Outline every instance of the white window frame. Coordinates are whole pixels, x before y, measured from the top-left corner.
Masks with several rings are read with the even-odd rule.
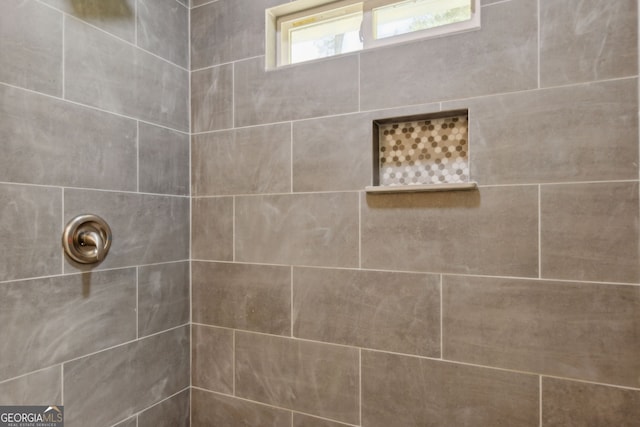
[[[469,0],[471,7],[471,19],[464,21],[377,39],[374,38],[373,25],[373,9],[402,2],[402,0],[298,0],[266,10],[266,63],[267,69],[310,62],[324,58],[320,58],[291,65],[289,57],[290,53],[287,34],[292,22],[308,17],[320,15],[336,8],[347,8],[355,5],[362,4],[363,20],[361,31],[361,35],[363,42],[363,50],[423,39],[439,37],[480,29],[481,21],[481,9],[480,0]]]

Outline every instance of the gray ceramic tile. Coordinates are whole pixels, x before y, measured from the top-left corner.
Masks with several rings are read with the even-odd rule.
[[[62,94],[62,35],[63,19],[62,14],[32,0],[4,0],[0,5],[0,58],[0,81],[14,85],[58,96]]]
[[[189,386],[189,326],[180,328],[108,350],[65,364],[64,371],[65,424],[70,427],[83,426],[109,426],[178,392]]]
[[[295,268],[293,274],[293,336],[300,338],[433,357],[440,357],[440,277],[435,275],[378,272],[355,270],[338,270],[307,268]]]
[[[232,128],[233,124],[233,64],[227,64],[191,73],[191,112],[193,133]]]
[[[293,427],[346,427],[347,425],[341,423],[330,421],[301,414],[297,413],[293,413]]]
[[[192,154],[192,172],[193,194],[197,196],[210,195],[272,193],[290,192],[291,186],[291,125],[287,123],[218,132],[193,137]]]
[[[412,106],[378,111],[299,121],[293,123],[293,192],[362,190],[365,186],[372,185],[373,164],[372,151],[372,129],[374,120],[389,118],[432,113],[440,110],[440,103]]]
[[[41,0],[45,3],[112,34],[129,42],[135,43],[135,4],[136,0]]]
[[[623,389],[592,384],[575,382],[543,377],[542,382],[542,408],[543,426],[548,427],[594,427],[601,426],[632,427],[637,426],[640,415],[640,390]]]
[[[134,416],[114,426],[115,427],[137,427],[137,418],[138,417]]]
[[[300,64],[275,70],[265,71],[264,57],[234,63],[234,90],[235,126],[244,126],[301,119],[353,112],[358,111],[358,56],[348,55],[311,63]]]
[[[97,268],[106,268],[184,260],[189,258],[189,199],[185,197],[162,196],[82,190],[65,189],[64,214],[65,223],[80,213],[90,212],[104,218],[111,227],[113,237],[112,246],[105,259]],[[65,271],[75,271],[88,267],[66,260]]]
[[[191,375],[191,385],[197,387],[228,394],[233,394],[233,353],[234,349],[233,338],[234,332],[229,329],[216,328],[208,326],[192,325]]]
[[[190,427],[190,390],[185,390],[161,403],[146,410],[139,415],[137,427]]]
[[[639,228],[640,212],[637,183],[601,183],[570,185],[543,186],[541,190],[541,261],[542,277],[579,280],[640,283],[640,232]]]
[[[193,318],[194,322],[279,335],[291,335],[291,284],[289,267],[237,264],[194,262],[192,268]]]
[[[369,427],[406,426],[488,426],[516,426],[537,427],[539,423],[539,398],[538,377],[529,375],[404,356],[362,351],[362,425]]]
[[[188,46],[189,36],[189,10],[175,0],[137,0],[137,45],[182,67],[187,68],[189,64],[189,50]]]
[[[0,138],[3,142],[3,155],[0,159],[0,181],[131,191],[136,191],[136,125],[135,121],[86,108],[52,98],[5,86],[0,86]]]
[[[361,54],[361,108],[365,110],[410,104],[414,104],[529,89],[537,87],[537,25],[536,2],[528,0],[514,0],[482,9],[482,29],[462,34],[371,50]]]
[[[287,411],[247,401],[196,389],[192,389],[192,427],[229,426],[235,426],[286,427],[291,427],[291,413]]]
[[[139,128],[139,192],[185,195],[189,195],[189,135],[154,126],[140,123]]]
[[[62,373],[61,366],[54,366],[44,370],[33,373],[20,378],[0,383],[0,405],[62,405]]]
[[[0,184],[0,281],[47,275],[60,274],[61,270],[62,251],[60,242],[62,230],[61,216],[62,212],[62,198],[60,189],[6,184]]]
[[[73,19],[67,19],[65,30],[65,95],[68,99],[184,131],[189,131],[188,102],[188,72]]]
[[[369,114],[355,114],[349,115],[293,122],[293,192],[360,190],[368,185],[372,185],[372,121]]]
[[[0,284],[0,324],[9,326],[0,331],[1,358],[0,363],[0,378],[5,379],[58,363],[128,341],[136,338],[136,294],[135,269],[123,269],[13,282]]]
[[[233,221],[234,202],[232,197],[218,197],[214,198],[192,198],[192,249],[192,259],[229,261],[233,260]]]
[[[139,336],[144,336],[188,323],[190,318],[189,262],[180,262],[138,267],[138,320]]]
[[[362,266],[366,268],[418,271],[516,276],[537,276],[538,272],[538,192],[536,186],[524,187],[503,187],[481,188],[477,191],[437,193],[374,195],[362,197]]]
[[[358,215],[357,211],[358,193],[325,193],[313,194],[236,197],[235,245],[237,261],[320,266],[356,267],[358,262]]]
[[[469,147],[472,179],[484,184],[502,184],[631,179],[638,179],[638,100],[636,79],[623,80],[519,93],[443,104],[443,109],[469,108],[470,121],[469,128],[470,136]]]
[[[530,280],[445,276],[443,284],[443,350],[445,359],[586,380],[639,387],[640,377],[631,373],[640,371],[640,342],[637,337],[640,326],[640,287]]]
[[[236,395],[253,400],[353,424],[358,423],[359,413],[359,354],[358,349],[241,332],[236,332],[235,370],[236,388]]]
[[[284,0],[220,0],[191,10],[191,44],[192,68],[196,69],[219,64],[257,56],[264,54],[265,38],[265,9],[284,2]],[[192,5],[197,6],[205,1],[197,1]]]
[[[540,77],[542,86],[550,86],[636,75],[638,70],[637,29],[637,0],[572,0],[566,1],[540,0]]]

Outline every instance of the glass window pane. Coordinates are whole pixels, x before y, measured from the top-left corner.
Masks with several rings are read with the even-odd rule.
[[[291,49],[290,63],[295,63],[361,50],[363,46],[359,34],[362,17],[362,12],[355,12],[346,15],[304,24],[292,27],[289,31],[289,38]]]
[[[374,29],[374,37],[378,39],[412,32],[464,21],[471,19],[471,0],[409,0],[373,9]]]

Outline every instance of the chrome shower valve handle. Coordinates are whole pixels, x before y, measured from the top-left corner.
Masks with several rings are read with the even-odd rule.
[[[88,214],[84,214],[74,217],[65,227],[62,237],[62,245],[67,256],[71,259],[79,263],[85,264],[98,263],[104,260],[110,248],[112,239],[111,229],[104,219],[96,215]]]

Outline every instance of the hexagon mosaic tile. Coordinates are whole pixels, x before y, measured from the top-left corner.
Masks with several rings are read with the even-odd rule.
[[[468,115],[457,115],[449,117],[405,121],[385,124],[378,124],[379,146],[379,186],[390,186],[461,183],[469,182],[468,141]]]

